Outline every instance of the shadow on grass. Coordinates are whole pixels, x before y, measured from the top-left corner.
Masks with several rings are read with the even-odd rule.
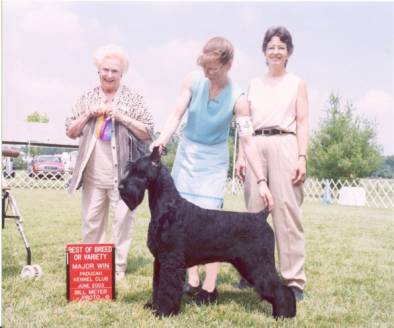
[[[151,301],[151,290],[147,290],[143,292],[132,292],[128,294],[129,295],[123,297],[122,301],[128,304],[132,304],[136,303],[140,304],[144,304]]]
[[[269,318],[272,314],[272,305],[265,301],[261,301],[253,289],[250,289],[242,291],[219,291],[219,297],[216,305],[228,305],[231,303],[235,303],[239,305],[245,313],[263,313]],[[141,292],[132,292],[122,298],[122,302],[129,304],[140,304],[144,305],[148,302],[151,302],[152,293],[152,289]],[[182,305],[181,312],[184,312],[186,308],[197,306],[191,301],[193,300],[189,297],[185,295],[182,298]],[[204,308],[207,305],[203,305]]]
[[[272,307],[270,303],[261,300],[255,291],[251,288],[245,290],[239,291],[236,290],[232,291],[225,291],[219,292],[218,304],[225,305],[232,303],[236,303],[241,306],[244,311],[248,313],[262,312],[268,316],[271,316],[272,311]]]
[[[6,265],[8,266],[3,265],[2,268],[2,279],[5,280],[8,278],[11,278],[19,276],[22,270],[23,266],[21,267],[15,264],[11,264],[13,265]]]
[[[147,258],[147,257],[140,256],[134,257],[136,256],[132,256],[128,261],[127,274],[134,274],[141,270],[143,268],[147,266],[148,268],[152,267],[153,263],[152,259]]]
[[[221,269],[218,275],[217,282],[218,285],[223,284],[227,284],[232,285],[238,283],[241,277],[237,270],[230,264],[226,263],[221,263]]]
[[[229,267],[221,271],[218,277],[218,283],[217,281],[219,296],[217,304],[220,305],[228,305],[232,303],[237,303],[246,313],[263,313],[269,317],[272,315],[272,308],[271,304],[264,300],[261,299],[252,287],[244,290],[237,290],[232,287],[228,287],[225,285],[231,285],[238,282],[240,277],[237,271],[233,267],[229,265]],[[151,301],[152,293],[152,287],[142,292],[131,292],[122,297],[122,301],[128,304],[144,304]],[[152,260],[142,256],[133,257],[129,260],[128,269],[128,274],[134,274],[144,269],[146,266],[150,268],[152,265]],[[182,311],[189,307],[194,306],[191,298],[185,295],[182,297]],[[202,281],[204,278],[205,272],[200,276]]]

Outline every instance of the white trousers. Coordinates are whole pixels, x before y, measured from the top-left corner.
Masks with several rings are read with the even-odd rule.
[[[112,226],[112,235],[111,242],[116,246],[115,255],[115,267],[116,271],[121,271],[125,272],[127,267],[127,256],[131,244],[133,227],[135,219],[135,211],[130,211],[126,205],[121,199],[117,188],[105,189],[96,187],[92,184],[84,183],[82,187],[82,229],[83,243],[106,243],[106,232],[110,207],[113,213]]]

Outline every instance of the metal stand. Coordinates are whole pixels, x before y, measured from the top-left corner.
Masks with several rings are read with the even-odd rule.
[[[42,274],[42,268],[38,265],[31,265],[32,256],[30,246],[24,232],[22,224],[22,218],[15,200],[10,193],[8,189],[2,189],[2,230],[5,226],[5,219],[14,219],[18,230],[27,252],[27,265],[22,270],[21,274],[22,278],[39,278]],[[11,211],[12,215],[8,214],[9,211]]]

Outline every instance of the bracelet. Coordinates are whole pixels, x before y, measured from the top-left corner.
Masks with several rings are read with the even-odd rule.
[[[260,184],[262,182],[266,182],[268,181],[264,178],[259,179],[257,180],[257,184]]]
[[[304,157],[306,161],[307,159],[307,155],[305,154],[300,154],[299,153],[298,158],[303,157]]]

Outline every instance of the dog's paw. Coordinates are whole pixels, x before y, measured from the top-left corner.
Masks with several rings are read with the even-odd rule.
[[[167,317],[171,315],[171,314],[161,311],[156,309],[157,310],[152,309],[152,313],[156,316],[154,317],[160,318]]]
[[[150,302],[145,303],[143,307],[145,309],[150,309],[150,311],[153,307],[152,302],[148,301]]]
[[[164,310],[156,309],[152,309],[152,313],[157,317],[160,318],[167,317],[171,316],[179,314],[178,313],[178,311]]]

